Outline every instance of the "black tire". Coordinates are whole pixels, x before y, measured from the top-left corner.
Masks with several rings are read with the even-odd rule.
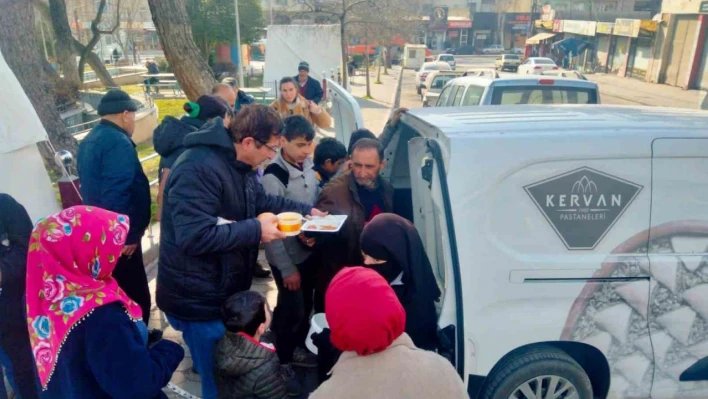
[[[482,399],[509,399],[516,389],[526,382],[537,377],[550,375],[562,377],[573,385],[576,389],[579,399],[593,399],[593,390],[590,380],[583,368],[573,359],[564,352],[554,347],[543,346],[523,350],[505,359],[495,367],[487,378],[482,391],[478,397]]]

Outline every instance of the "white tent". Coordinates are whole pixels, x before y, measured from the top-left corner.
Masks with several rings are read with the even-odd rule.
[[[336,73],[341,64],[341,38],[339,25],[269,25],[267,31],[267,40],[265,64],[264,83],[267,87],[284,77],[288,76],[292,77],[298,74],[298,64],[302,61],[308,62],[310,66],[310,76],[321,82],[324,77],[330,77],[332,69]],[[327,76],[321,74],[326,70]]]
[[[37,147],[37,143],[47,140],[47,134],[29,99],[17,79],[0,52],[0,85],[3,89],[3,94],[0,98],[0,191],[11,195],[26,208],[33,220],[49,215],[58,211],[60,207],[51,186],[50,181]]]

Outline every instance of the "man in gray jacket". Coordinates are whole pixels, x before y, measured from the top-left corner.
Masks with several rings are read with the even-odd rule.
[[[277,339],[276,349],[282,364],[286,367],[292,365],[304,367],[316,367],[316,358],[303,349],[304,343],[309,326],[308,319],[313,306],[314,282],[317,264],[312,260],[310,248],[314,245],[314,238],[307,237],[302,232],[299,237],[290,237],[284,240],[265,244],[266,257],[271,266],[278,291],[278,304],[274,311],[272,329]],[[315,132],[312,124],[299,114],[285,118],[281,139],[281,150],[264,172],[261,182],[266,193],[309,204],[314,204],[320,192],[317,176],[311,157]]]

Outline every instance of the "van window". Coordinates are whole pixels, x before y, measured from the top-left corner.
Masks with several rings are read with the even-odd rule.
[[[455,95],[454,101],[452,105],[454,106],[458,106],[462,103],[461,102],[464,92],[464,87],[462,86],[460,86]]]
[[[445,104],[447,100],[450,95],[451,91],[454,86],[449,86],[443,90],[438,100],[437,105],[438,106],[445,106]]]
[[[453,105],[458,92],[464,90],[464,88],[460,86],[454,85],[452,86],[451,87],[451,92],[449,96],[449,97],[445,103],[442,103],[443,105],[448,107]]]
[[[454,60],[453,56],[449,55],[441,55],[440,57],[440,61],[452,61]]]
[[[528,87],[511,86],[509,87],[496,87],[493,92],[491,104],[496,105],[529,104],[598,104],[597,90],[571,87],[534,86]]]
[[[457,77],[458,76],[450,75],[439,75],[434,78],[434,80],[431,85],[431,89],[436,89],[440,90],[441,89],[451,80]]]
[[[461,104],[463,106],[475,106],[479,105],[483,94],[485,89],[484,87],[470,85],[467,89],[463,100]]]

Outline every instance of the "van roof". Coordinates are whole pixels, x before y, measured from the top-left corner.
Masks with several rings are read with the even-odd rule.
[[[418,129],[434,128],[449,138],[465,138],[480,134],[530,134],[562,132],[563,135],[584,134],[596,134],[598,130],[603,131],[614,130],[619,134],[630,131],[647,131],[647,127],[663,130],[662,135],[669,137],[676,135],[686,134],[686,130],[696,130],[695,134],[708,136],[708,112],[698,110],[652,107],[614,106],[600,105],[494,105],[492,106],[445,107],[433,107],[409,110],[409,116],[405,120]]]
[[[489,77],[471,76],[461,77],[454,80],[455,84],[464,85],[473,84],[486,87],[491,85],[500,86],[514,86],[528,84],[538,84],[539,80],[550,80],[554,81],[554,85],[596,89],[599,87],[594,82],[556,76],[538,75],[534,75],[532,76],[502,77],[494,79]]]

